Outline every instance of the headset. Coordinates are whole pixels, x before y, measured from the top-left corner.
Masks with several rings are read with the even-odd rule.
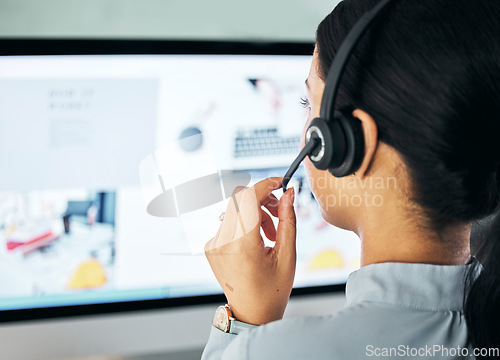
[[[286,173],[282,181],[282,188],[284,193],[291,178],[303,160],[308,156],[315,167],[320,170],[328,170],[334,177],[343,177],[353,174],[361,165],[364,155],[364,136],[360,121],[346,110],[336,110],[335,105],[341,80],[348,61],[354,49],[370,26],[392,0],[381,0],[373,9],[367,12],[360,18],[342,43],[329,70],[325,85],[320,112],[320,117],[312,120],[305,134],[305,145]]]

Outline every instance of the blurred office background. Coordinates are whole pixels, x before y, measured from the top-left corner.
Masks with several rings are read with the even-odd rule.
[[[271,1],[263,0],[243,1],[221,0],[210,1],[136,0],[0,0],[0,37],[17,37],[110,38],[199,39],[223,39],[240,40],[257,39],[277,41],[314,41],[314,36],[317,25],[336,4],[338,0],[279,0]]]

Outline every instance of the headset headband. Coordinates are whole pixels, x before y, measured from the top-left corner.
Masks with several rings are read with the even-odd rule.
[[[348,61],[354,49],[370,26],[373,24],[375,18],[384,10],[386,6],[394,0],[381,0],[374,8],[367,12],[360,18],[342,43],[335,57],[331,66],[326,80],[326,84],[322,99],[322,103],[320,113],[320,118],[327,119],[333,118],[335,109],[335,105],[338,92],[343,74]]]

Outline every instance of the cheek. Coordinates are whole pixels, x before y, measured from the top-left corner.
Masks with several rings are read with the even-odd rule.
[[[351,219],[352,212],[354,208],[345,203],[353,194],[347,183],[348,179],[338,179],[333,176],[327,171],[317,170],[308,158],[303,162],[309,186],[318,204],[323,219],[330,224],[344,229],[351,230],[352,226]]]
[[[310,124],[313,119],[313,118],[312,114],[310,114],[307,119],[303,129],[302,134],[300,141],[300,145],[301,149],[305,146],[305,134]]]
[[[307,157],[303,163],[306,175],[307,181],[312,192],[318,202],[322,207],[322,201],[326,198],[328,193],[332,191],[332,187],[336,185],[329,182],[327,182],[329,175],[326,171],[322,171],[315,168],[311,161]]]
[[[334,190],[331,186],[333,184],[327,184],[325,180],[327,179],[327,172],[316,169],[309,159],[304,160],[304,166],[308,184],[319,206],[320,213],[324,220],[332,224],[330,212],[333,210],[329,202],[332,198],[332,194]]]

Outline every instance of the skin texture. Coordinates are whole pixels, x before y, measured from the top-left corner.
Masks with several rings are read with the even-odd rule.
[[[317,170],[307,158],[304,162],[308,182],[320,207],[323,218],[332,225],[355,232],[361,240],[361,266],[377,263],[391,262],[424,263],[442,265],[464,265],[470,260],[470,249],[469,245],[471,224],[456,224],[438,232],[430,228],[424,211],[412,201],[412,184],[403,161],[396,150],[378,140],[376,123],[370,115],[357,108],[352,114],[361,121],[365,139],[365,154],[361,165],[354,175],[339,179],[332,176],[329,172]],[[293,205],[293,189],[286,192],[279,201],[271,193],[279,187],[282,178],[269,178],[250,188],[241,189],[233,196],[218,234],[206,245],[205,252],[213,271],[225,294],[236,319],[253,324],[263,324],[282,318],[292,288],[295,271],[296,252],[295,248],[296,226]],[[307,110],[309,114],[305,130],[312,119],[319,116],[322,96],[325,84],[318,74],[318,58],[315,50],[307,82]],[[265,248],[258,227],[263,229],[268,238],[276,242],[275,248]],[[279,218],[279,226],[275,229],[269,215],[260,209],[264,205],[272,215]],[[314,239],[302,239],[309,242]]]

